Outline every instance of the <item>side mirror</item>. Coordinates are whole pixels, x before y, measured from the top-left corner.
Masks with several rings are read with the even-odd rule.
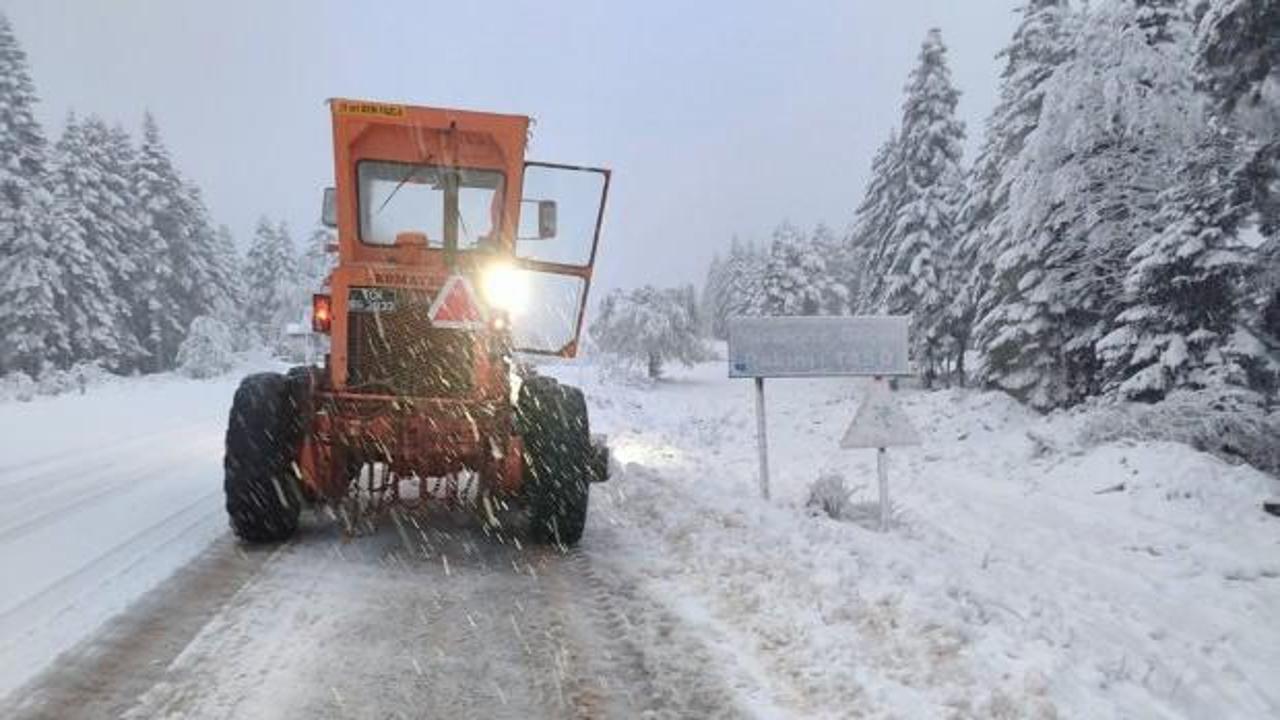
[[[538,239],[548,239],[556,237],[557,233],[557,206],[555,200],[541,200],[537,202],[538,208]]]
[[[330,228],[337,228],[336,188],[332,187],[328,187],[324,189],[322,205],[321,222],[323,226]]]

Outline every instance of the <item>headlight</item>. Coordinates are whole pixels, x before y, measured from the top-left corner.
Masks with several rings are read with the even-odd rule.
[[[482,289],[486,302],[493,307],[504,311],[513,316],[521,315],[526,309],[528,301],[528,278],[524,272],[508,264],[503,263],[490,266],[485,270],[482,280]]]

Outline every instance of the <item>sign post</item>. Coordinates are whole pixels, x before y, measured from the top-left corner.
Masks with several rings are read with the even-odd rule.
[[[840,443],[841,449],[872,448],[877,449],[877,474],[879,494],[880,532],[887,532],[890,524],[890,509],[886,448],[916,445],[920,444],[918,434],[906,416],[894,402],[888,388],[882,378],[876,377]]]
[[[759,479],[762,496],[766,501],[770,498],[769,483],[768,448],[766,426],[764,383],[764,377],[756,377],[754,381],[756,397],[757,433],[757,441],[759,457],[760,475]]]
[[[886,448],[877,448],[877,470],[879,501],[880,532],[887,532],[890,524],[890,507],[887,466]]]
[[[902,376],[911,374],[908,359],[908,338],[909,316],[783,316],[779,317],[731,317],[728,322],[728,362],[730,378],[750,378],[754,379],[761,494],[767,501],[770,496],[764,381],[766,377]],[[887,473],[881,461],[882,516],[887,524]]]

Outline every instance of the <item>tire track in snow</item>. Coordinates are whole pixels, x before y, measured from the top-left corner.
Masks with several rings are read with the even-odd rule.
[[[197,455],[202,448],[194,444],[171,449],[166,453],[146,456],[145,462],[120,465],[110,465],[86,472],[71,474],[72,481],[62,485],[49,485],[46,491],[22,495],[5,514],[18,519],[0,526],[0,545],[9,542],[53,522],[66,519],[68,514],[91,507],[100,500],[119,494],[123,490],[131,490],[144,483],[173,473],[176,460]],[[59,503],[48,504],[49,496],[69,496]]]
[[[222,493],[215,491],[202,495],[173,513],[133,534],[85,562],[76,570],[64,576],[56,583],[49,585],[30,595],[20,603],[6,610],[0,611],[0,637],[12,637],[15,624],[20,621],[22,612],[29,610],[41,600],[62,592],[78,584],[83,585],[86,578],[97,578],[91,582],[93,587],[101,585],[128,571],[143,555],[134,557],[121,570],[103,571],[104,566],[124,556],[127,551],[135,549],[144,541],[191,515],[195,515],[195,520],[182,525],[177,533],[170,533],[164,537],[171,540],[182,536],[214,515],[209,509],[211,500]]]
[[[97,614],[109,616],[124,607],[111,607],[109,598],[115,597],[105,589],[124,580],[127,585],[131,574],[148,561],[157,548],[171,546],[189,538],[201,547],[220,524],[221,507],[214,501],[221,493],[215,490],[200,495],[183,506],[84,560],[72,570],[60,576],[56,581],[38,588],[32,588],[13,605],[0,613],[0,678],[25,680],[33,669],[38,669],[54,655],[81,638],[77,631],[89,630],[101,621]],[[86,603],[96,612],[86,620],[65,621],[68,614]],[[46,636],[41,643],[29,643],[34,636],[50,634],[57,639],[51,644]],[[13,688],[0,686],[0,695]]]
[[[226,534],[126,612],[108,622],[100,632],[59,656],[56,672],[51,671],[10,695],[9,702],[0,701],[0,717],[16,720],[93,720],[122,717],[152,685],[143,669],[170,666],[220,608],[233,604],[258,573],[282,549],[256,550],[242,548]]]
[[[341,718],[487,717],[492,718],[654,718],[747,716],[724,687],[700,642],[609,562],[609,554],[622,549],[603,528],[590,549],[567,552],[495,540],[473,527],[426,526],[421,547],[411,531],[397,534],[386,527],[360,538],[344,539],[332,522],[307,520],[299,537],[264,560],[239,559],[240,548],[231,541],[214,546],[223,559],[199,563],[232,571],[240,584],[196,615],[167,620],[167,606],[217,578],[179,573],[142,606],[154,615],[139,619],[132,610],[108,626],[118,643],[101,651],[122,661],[98,668],[104,673],[88,689],[51,670],[43,683],[33,683],[26,716],[160,718],[202,717]],[[109,627],[158,627],[179,637],[176,643],[159,636],[137,644]]]
[[[84,465],[97,464],[118,455],[127,456],[134,454],[138,448],[164,441],[177,436],[203,434],[209,427],[217,427],[216,423],[204,422],[194,422],[157,432],[136,435],[102,444],[88,446],[42,455],[15,463],[0,465],[0,490],[5,490],[16,485],[35,481],[50,476],[57,475]]]

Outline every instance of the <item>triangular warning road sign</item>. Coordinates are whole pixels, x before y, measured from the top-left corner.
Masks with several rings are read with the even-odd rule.
[[[483,310],[475,301],[475,293],[469,281],[461,275],[453,275],[447,280],[429,309],[429,317],[433,326],[454,329],[473,330],[483,328],[485,320]]]
[[[874,382],[857,410],[853,419],[840,443],[841,448],[878,448],[921,445],[918,433],[907,417],[898,406],[887,387],[880,382]]]

